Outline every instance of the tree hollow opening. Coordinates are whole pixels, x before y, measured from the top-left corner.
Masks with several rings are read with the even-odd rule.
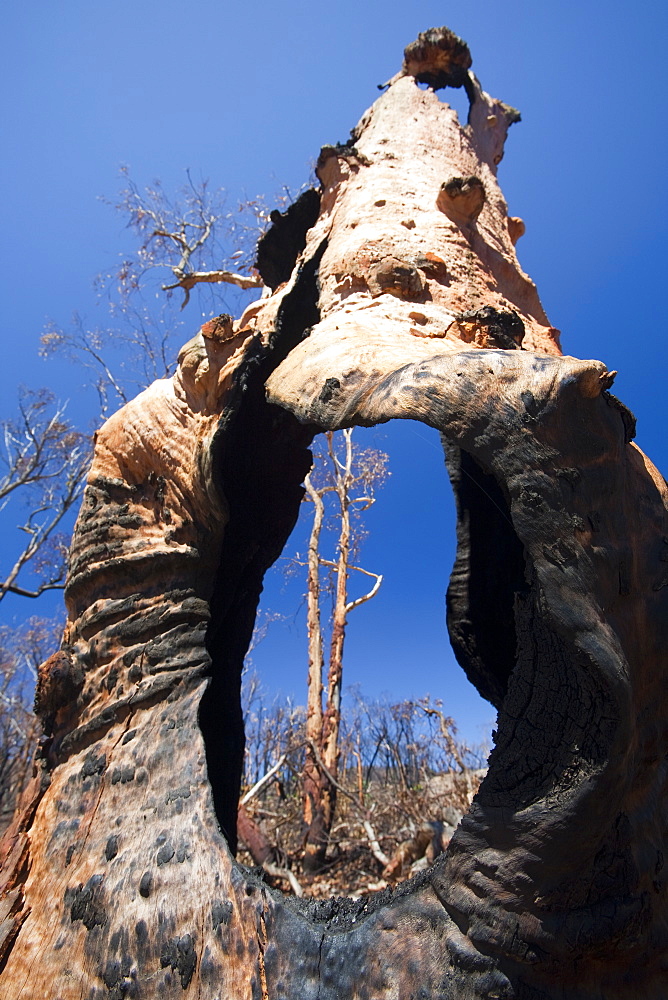
[[[252,394],[246,397],[235,421],[238,425],[217,461],[231,512],[219,575],[214,594],[208,644],[213,663],[211,684],[202,702],[200,720],[207,751],[207,761],[218,820],[233,853],[238,849],[237,812],[243,765],[244,743],[241,683],[245,653],[252,638],[254,622],[265,572],[283,551],[298,515],[311,454],[306,450],[316,429],[300,425],[288,413],[268,405],[260,393],[253,404]],[[446,455],[459,513],[457,528],[458,548],[448,594],[448,619],[454,651],[469,680],[486,700],[497,708],[504,697],[515,659],[514,604],[517,594],[526,591],[523,549],[513,530],[506,501],[499,485],[468,455],[446,445]],[[428,677],[424,690],[438,695],[448,688],[443,674],[434,678],[430,663],[422,668]],[[306,643],[301,654],[304,691],[306,672]],[[448,565],[443,566],[442,582],[447,579]],[[450,714],[446,696],[443,712]],[[423,506],[417,501],[417,517]],[[365,629],[362,621],[354,628]],[[232,479],[226,473],[234,467]],[[431,446],[439,448],[436,437]]]

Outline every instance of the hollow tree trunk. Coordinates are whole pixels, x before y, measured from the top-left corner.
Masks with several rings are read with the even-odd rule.
[[[407,50],[404,68],[360,123],[350,145],[323,149],[317,168],[322,190],[309,192],[276,222],[259,247],[259,267],[273,292],[232,326],[225,317],[209,324],[183,349],[175,378],[154,384],[101,429],[73,544],[64,647],[42,670],[38,698],[48,731],[31,788],[3,844],[2,996],[14,997],[382,998],[660,998],[666,995],[666,757],[668,750],[666,489],[662,478],[632,442],[632,416],[608,391],[612,378],[602,363],[562,357],[533,285],[517,264],[513,243],[523,226],[509,218],[494,176],[513,111],[480,90],[464,44],[443,30],[430,33]],[[474,804],[437,865],[394,893],[367,900],[314,902],[283,898],[235,864],[232,855],[243,736],[239,705],[239,673],[265,571],[279,553],[297,515],[312,433],[319,429],[382,422],[395,417],[423,420],[443,433],[459,509],[458,554],[449,592],[449,621],[459,660],[478,689],[499,708],[495,750]],[[468,127],[419,80],[435,86],[464,85],[472,102]]]

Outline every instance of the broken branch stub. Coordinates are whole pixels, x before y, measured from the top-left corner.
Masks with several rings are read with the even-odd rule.
[[[236,321],[207,325],[181,352],[175,378],[156,383],[102,427],[72,548],[60,676],[84,681],[49,699],[50,733],[37,760],[36,776],[2,845],[4,890],[0,928],[2,992],[15,997],[320,997],[520,998],[658,1000],[666,993],[666,793],[663,763],[668,752],[666,487],[632,439],[633,417],[608,391],[613,377],[601,363],[560,356],[558,338],[514,252],[519,220],[510,219],[495,176],[507,130],[518,113],[485,94],[468,66],[464,44],[445,29],[433,29],[408,50],[404,68],[360,122],[350,145],[324,149],[317,169],[322,188],[278,221],[257,266],[273,292]],[[264,572],[280,552],[297,516],[315,431],[394,418],[418,419],[441,430],[458,506],[458,553],[448,593],[448,622],[458,659],[475,685],[499,710],[495,750],[473,805],[435,866],[397,889],[369,899],[318,901],[282,897],[233,861],[243,738],[238,686]],[[419,79],[440,86],[452,79],[453,66],[472,103],[467,125]],[[442,193],[459,177],[462,208],[445,212]]]

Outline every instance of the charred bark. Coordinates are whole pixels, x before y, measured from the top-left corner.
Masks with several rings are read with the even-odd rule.
[[[658,1000],[665,995],[667,941],[665,760],[668,753],[666,486],[631,440],[632,417],[608,391],[613,377],[600,362],[563,357],[533,285],[516,263],[517,220],[509,219],[494,174],[516,112],[485,94],[470,70],[464,45],[449,32],[436,29],[408,49],[403,69],[357,127],[351,146],[326,148],[319,161],[320,209],[312,226],[306,210],[283,222],[291,276],[231,327],[228,320],[209,324],[182,350],[176,377],[155,384],[102,427],[73,543],[63,652],[84,684],[58,705],[29,790],[2,845],[1,980],[3,995],[14,997],[305,997],[542,998]],[[474,803],[434,868],[395,890],[368,900],[299,901],[276,894],[232,858],[242,738],[237,698],[240,668],[265,570],[278,553],[297,515],[313,432],[393,418],[421,419],[446,437],[459,508],[459,552],[450,592],[450,619],[460,660],[477,687],[499,707],[496,747]],[[472,103],[468,125],[418,81],[465,86]],[[272,283],[285,280],[276,238],[267,248]]]

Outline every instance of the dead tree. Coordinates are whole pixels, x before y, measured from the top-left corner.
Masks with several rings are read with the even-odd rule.
[[[46,591],[65,588],[67,539],[58,532],[68,512],[76,508],[90,460],[89,440],[65,419],[64,408],[56,405],[52,395],[46,390],[31,392],[24,390],[19,395],[18,419],[0,422],[0,511],[6,510],[18,518],[23,540],[7,554],[9,565],[0,566],[0,603],[8,593],[35,599]]]
[[[337,441],[331,432],[326,434],[326,453],[322,458],[327,471],[321,483],[310,472],[305,479],[306,498],[313,504],[313,518],[308,544],[307,563],[308,700],[305,724],[306,748],[302,779],[303,793],[303,816],[306,830],[303,866],[306,872],[316,872],[322,868],[336,809],[344,645],[349,613],[375,596],[382,582],[383,576],[353,565],[355,538],[354,517],[374,503],[374,486],[385,477],[386,454],[370,449],[355,456],[352,439],[352,427],[342,431],[342,446],[337,449]],[[333,572],[334,586],[329,657],[326,670],[323,644],[321,578],[323,566]],[[326,526],[326,499],[330,493],[337,499],[334,517],[336,540],[335,560],[327,559],[323,554],[323,530]],[[355,571],[375,580],[369,590],[356,598],[349,600],[349,577]],[[326,680],[325,702],[323,707],[323,690]]]
[[[32,784],[3,843],[2,994],[14,998],[136,997],[333,998],[662,998],[667,977],[666,822],[668,567],[665,482],[633,442],[633,417],[609,392],[614,375],[600,362],[563,357],[532,283],[519,267],[513,245],[523,225],[509,217],[495,176],[514,111],[481,90],[464,43],[442,28],[409,45],[401,71],[356,128],[349,145],[324,148],[317,165],[320,185],[279,217],[258,248],[258,269],[271,292],[236,321],[211,321],[182,349],[175,378],[156,382],[100,430],[71,554],[67,596],[69,617],[61,651],[43,670],[37,700],[49,737],[41,748]],[[448,595],[450,629],[462,667],[498,711],[495,750],[473,805],[435,866],[395,891],[367,899],[316,903],[278,895],[234,862],[235,821],[243,745],[238,684],[264,572],[277,556],[296,518],[314,432],[394,418],[419,419],[442,431],[459,509],[458,553]],[[471,102],[465,127],[436,91],[464,85]]]

